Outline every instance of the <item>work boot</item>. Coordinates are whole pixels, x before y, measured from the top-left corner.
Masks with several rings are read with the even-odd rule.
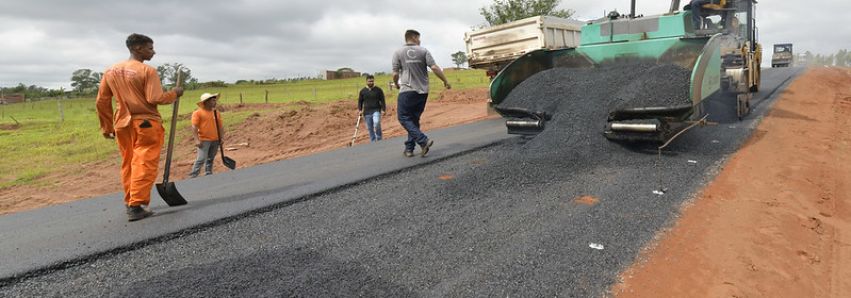
[[[422,150],[421,155],[422,157],[426,157],[428,153],[430,148],[433,144],[433,140],[431,140],[429,139],[425,145],[421,146]]]
[[[128,206],[127,209],[128,221],[131,221],[129,222],[140,220],[150,216],[154,214],[153,213],[152,211],[147,210],[141,206]]]
[[[405,157],[413,157],[413,155],[414,155],[412,151],[408,151],[406,149],[403,154],[404,154]]]

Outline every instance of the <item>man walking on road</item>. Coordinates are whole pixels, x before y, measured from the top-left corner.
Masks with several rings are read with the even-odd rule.
[[[370,138],[371,142],[381,141],[382,137],[381,124],[380,124],[382,113],[386,114],[386,110],[385,97],[382,89],[374,85],[374,75],[367,75],[366,80],[367,86],[360,91],[358,101],[358,108],[359,114],[363,115]]]
[[[429,86],[428,68],[431,68],[437,77],[442,80],[446,89],[452,89],[442,70],[436,63],[428,50],[420,46],[420,33],[414,30],[407,30],[405,34],[406,45],[395,52],[392,62],[393,80],[399,92],[397,103],[397,117],[401,125],[409,133],[405,145],[404,155],[412,158],[415,147],[418,143],[421,148],[421,156],[426,157],[433,142],[420,129],[420,118],[424,110],[428,96]]]
[[[218,94],[203,93],[198,104],[199,108],[193,112],[191,120],[193,136],[197,150],[197,157],[190,174],[190,178],[196,178],[200,172],[201,166],[205,166],[205,175],[212,175],[214,159],[217,153],[223,137],[222,122],[222,116],[218,113],[216,109]]]
[[[124,190],[124,199],[129,221],[139,220],[154,214],[145,208],[150,202],[150,193],[158,173],[158,167],[161,149],[164,141],[164,131],[161,117],[157,109],[157,105],[171,104],[184,93],[180,86],[164,93],[156,69],[142,62],[150,60],[155,54],[152,39],[144,35],[134,33],[127,37],[126,45],[131,55],[129,59],[115,64],[104,72],[96,101],[96,106],[103,136],[108,139],[116,139],[122,159],[121,170],[121,178]],[[116,100],[116,110],[113,114],[112,97]]]

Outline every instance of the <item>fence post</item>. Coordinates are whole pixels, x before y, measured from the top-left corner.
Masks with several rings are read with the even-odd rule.
[[[267,90],[265,90],[265,103],[268,104],[269,102],[269,91]]]
[[[243,93],[240,92],[240,105],[243,105]]]
[[[64,122],[64,113],[62,103],[61,97],[60,99],[57,99],[58,108],[60,116],[60,122]]]

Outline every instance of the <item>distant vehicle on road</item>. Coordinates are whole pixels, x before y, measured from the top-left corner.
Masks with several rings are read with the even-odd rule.
[[[793,60],[793,44],[789,43],[784,44],[775,44],[772,59],[772,68],[777,67],[788,67],[792,66]]]

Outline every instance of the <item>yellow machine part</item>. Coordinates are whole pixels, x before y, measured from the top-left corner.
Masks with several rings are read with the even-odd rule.
[[[719,3],[715,4],[716,3],[711,3],[702,5],[702,8],[713,10],[720,10],[726,7],[726,0],[720,0]]]

